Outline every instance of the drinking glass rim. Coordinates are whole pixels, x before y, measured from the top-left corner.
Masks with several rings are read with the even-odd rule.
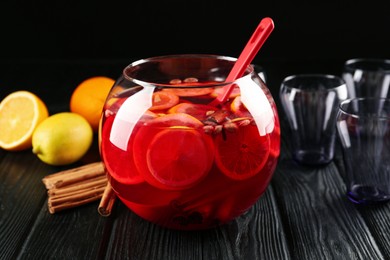
[[[349,59],[344,62],[344,70],[350,72],[361,69],[361,68],[354,66],[356,67],[353,67],[354,65],[365,62],[366,63],[373,64],[377,65],[384,64],[389,66],[389,69],[383,69],[382,67],[382,71],[386,72],[390,72],[390,59],[384,58],[368,58],[362,57],[360,58],[353,58]],[[375,71],[375,69],[367,69],[367,68],[364,70],[371,71]]]
[[[390,115],[386,116],[373,114],[368,115],[355,113],[356,112],[348,112],[344,106],[353,102],[368,101],[383,101],[390,104],[390,98],[386,98],[382,97],[383,98],[369,97],[355,97],[353,98],[348,98],[344,100],[339,103],[339,111],[344,114],[352,117],[358,119],[371,119],[373,118],[381,120],[390,120]]]
[[[313,80],[318,79],[332,79],[337,80],[341,83],[340,84],[334,87],[330,87],[325,89],[328,90],[335,90],[342,87],[346,86],[346,84],[344,80],[339,76],[331,74],[323,73],[306,73],[302,74],[293,74],[288,76],[284,78],[281,84],[283,86],[286,88],[296,90],[296,92],[306,91],[312,89],[310,88],[299,88],[290,86],[286,83],[292,80],[293,79],[307,79],[312,78]]]
[[[158,61],[169,58],[171,59],[180,58],[199,58],[197,59],[205,58],[219,60],[224,60],[228,62],[232,62],[233,66],[237,58],[231,57],[231,56],[208,54],[172,54],[166,55],[154,56],[137,60],[129,64],[123,69],[122,74],[125,79],[136,83],[137,84],[145,86],[149,85],[158,86],[164,88],[169,88],[173,86],[169,84],[159,83],[150,81],[146,81],[140,80],[136,78],[130,77],[126,72],[127,70],[148,62]],[[177,84],[176,87],[181,86],[179,87],[186,88],[206,88],[211,86],[215,87],[220,86],[231,85],[234,81],[230,82],[222,81],[220,82],[215,82],[202,84],[202,86],[196,85],[197,86],[185,85]],[[244,75],[235,80],[249,76],[253,73],[257,74],[255,71],[255,64],[249,64]],[[263,69],[263,67],[259,65],[256,66]]]

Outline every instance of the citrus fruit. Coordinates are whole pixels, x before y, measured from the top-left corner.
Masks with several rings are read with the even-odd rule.
[[[41,121],[48,117],[48,110],[45,104],[39,97],[32,93],[27,91],[22,90],[11,93],[1,101],[0,106],[0,147],[6,150],[13,151],[19,151],[31,148],[33,131]]]
[[[146,179],[153,183],[156,186],[165,188],[166,187],[177,189],[183,189],[188,188],[196,184],[206,176],[211,166],[211,161],[208,156],[208,149],[199,132],[193,129],[179,128],[166,129],[158,133],[152,140],[147,150],[146,155],[147,164],[149,171],[143,172],[144,176],[147,175]]]
[[[218,167],[226,176],[235,180],[244,180],[254,176],[263,168],[268,158],[270,150],[270,140],[268,135],[260,136],[257,127],[253,125],[248,125],[246,126],[241,126],[237,131],[233,132],[226,131],[224,136],[220,135],[216,136],[215,143],[215,160]]]
[[[168,109],[175,105],[179,102],[179,97],[175,94],[170,92],[166,92],[161,91],[153,93],[152,100],[152,107],[149,109],[153,111],[159,110],[163,110]]]
[[[177,190],[188,188],[196,184],[206,176],[213,162],[214,150],[212,138],[202,131],[198,131],[203,125],[199,120],[187,114],[181,113],[169,114],[151,120],[146,124],[143,125],[135,136],[133,147],[134,153],[134,159],[137,169],[148,183],[160,189]]]
[[[199,96],[208,95],[214,91],[214,89],[212,88],[170,88],[168,89],[164,89],[165,92],[171,92],[177,95],[177,96],[186,97],[190,97]],[[181,84],[182,86],[185,84]]]
[[[35,154],[44,162],[51,165],[65,165],[73,163],[82,158],[91,146],[93,139],[93,131],[89,123],[85,118],[78,114],[70,112],[61,112],[48,117],[39,124],[33,133],[32,139],[33,153]]]
[[[157,117],[151,120],[150,121],[148,125],[156,127],[183,127],[198,128],[203,127],[203,123],[201,121],[194,117],[188,114],[184,113],[175,113],[173,114],[168,114]]]
[[[190,115],[200,120],[203,120],[207,118],[207,113],[215,111],[216,109],[215,107],[202,104],[184,103],[180,103],[175,106],[170,108],[167,113],[185,113]]]
[[[250,112],[247,110],[246,106],[242,103],[240,95],[239,95],[235,97],[231,103],[230,108],[232,112],[239,116],[251,116]]]
[[[81,82],[74,90],[71,96],[70,103],[70,111],[82,115],[90,124],[93,130],[93,131],[97,132],[102,111],[104,104],[109,92],[115,81],[109,77],[99,76],[95,76],[87,79]]]
[[[220,95],[225,92],[225,88],[221,88],[223,87],[214,89],[212,93],[211,94],[212,97],[216,97]],[[236,97],[241,94],[240,89],[240,88],[235,86],[229,96],[231,98]]]

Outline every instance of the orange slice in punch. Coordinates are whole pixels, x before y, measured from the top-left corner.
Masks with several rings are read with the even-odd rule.
[[[229,96],[231,98],[233,98],[239,96],[241,94],[240,89],[239,87],[235,86]],[[221,87],[222,88],[218,88],[214,89],[212,93],[211,94],[212,97],[216,97],[220,95],[225,91],[225,89]]]
[[[211,137],[201,131],[195,130],[204,126],[199,120],[189,115],[181,113],[169,114],[152,120],[143,126],[138,132],[134,140],[134,157],[137,169],[148,183],[158,188],[168,190],[180,190],[185,189],[197,184],[206,176],[212,165],[214,153],[214,149]]]
[[[205,120],[207,117],[207,113],[211,111],[212,112],[216,110],[216,108],[215,107],[202,104],[182,103],[180,103],[175,106],[169,109],[168,113],[174,114],[172,113],[185,113],[190,115],[200,120]]]
[[[208,95],[214,91],[214,89],[212,88],[171,88],[169,89],[164,89],[165,92],[171,92],[179,96],[184,97],[191,97]]]
[[[154,119],[150,122],[150,126],[155,127],[182,127],[199,128],[203,127],[203,123],[201,121],[194,117],[188,114],[184,113],[175,113],[173,114],[169,114],[163,115]]]
[[[226,136],[220,135],[216,136],[215,144],[216,142],[215,160],[218,167],[221,171],[224,174],[228,177],[235,180],[244,180],[254,176],[261,171],[267,161],[270,150],[270,140],[268,135],[260,136],[257,127],[253,125],[249,125],[247,126],[241,126],[236,132],[225,132]]]
[[[178,104],[179,100],[179,97],[175,94],[171,92],[164,91],[161,91],[153,93],[152,100],[152,107],[149,109],[152,111],[158,111],[168,109],[172,107],[177,104]]]
[[[145,172],[148,176],[144,177],[155,186],[163,188],[184,189],[188,188],[196,184],[206,176],[211,166],[211,161],[208,155],[207,148],[199,132],[193,129],[179,128],[173,128],[164,130],[158,133],[148,147],[146,157],[149,171]]]
[[[241,96],[239,95],[240,96],[236,96],[231,103],[230,107],[232,112],[241,117],[250,117],[251,115],[247,108],[246,107],[242,102],[241,100]]]

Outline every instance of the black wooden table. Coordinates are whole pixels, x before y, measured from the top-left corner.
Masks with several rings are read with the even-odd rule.
[[[7,152],[0,149],[0,259],[209,259],[390,259],[390,204],[372,207],[356,206],[347,200],[345,195],[344,170],[340,148],[336,146],[336,158],[329,165],[319,168],[301,167],[291,160],[289,134],[282,110],[279,114],[282,124],[282,140],[281,155],[271,183],[266,192],[249,211],[229,224],[211,230],[187,232],[168,230],[146,222],[130,211],[118,200],[115,205],[112,215],[108,217],[101,217],[97,211],[98,202],[54,214],[48,213],[46,190],[41,180],[46,175],[65,169],[100,160],[96,140],[92,149],[79,163],[69,166],[55,167],[44,164],[29,150],[21,152]],[[128,61],[85,60],[81,61],[25,61],[0,61],[0,98],[13,91],[23,89],[32,91],[41,97],[49,107],[50,114],[69,110],[69,100],[72,91],[78,83],[90,76],[103,75],[116,78]],[[283,77],[293,73],[314,72],[340,74],[342,61],[308,61],[298,62],[276,61],[260,61],[267,74],[267,84],[277,103],[279,86]]]

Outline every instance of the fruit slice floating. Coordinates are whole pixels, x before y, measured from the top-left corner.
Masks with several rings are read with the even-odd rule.
[[[216,110],[216,108],[215,107],[202,104],[184,103],[179,103],[179,104],[169,109],[168,113],[174,114],[172,113],[183,113],[188,114],[198,119],[199,120],[203,120],[207,118],[207,113],[211,111],[212,112]]]
[[[240,88],[238,87],[234,87],[229,97],[232,98],[236,97],[240,95]],[[216,97],[220,95],[220,94],[224,92],[224,88],[216,88],[211,94],[212,97]]]
[[[161,91],[153,93],[152,100],[152,107],[149,109],[153,111],[162,110],[168,109],[177,104],[178,104],[179,100],[179,96],[174,93],[166,91]]]
[[[169,114],[163,115],[154,119],[150,121],[150,126],[159,127],[181,127],[181,126],[194,128],[198,128],[203,127],[203,123],[201,121],[194,117],[188,114],[184,113],[175,113],[173,114]]]
[[[10,94],[3,99],[0,104],[0,147],[6,150],[15,151],[28,149],[32,147],[32,134],[38,124],[48,117],[48,109],[41,99],[31,92],[25,91],[17,91]]]
[[[161,131],[154,137],[147,150],[146,157],[149,171],[143,171],[145,179],[155,186],[160,188],[185,189],[190,187],[196,184],[206,176],[211,166],[211,161],[208,155],[207,148],[199,132],[190,128],[172,128]]]
[[[236,132],[226,132],[226,139],[221,135],[216,136],[216,140],[215,141],[216,145],[215,160],[218,167],[226,176],[235,180],[244,180],[254,176],[259,173],[267,161],[270,149],[270,140],[268,135],[260,136],[257,127],[253,125],[241,126]]]
[[[134,139],[133,147],[135,164],[138,170],[148,183],[160,189],[177,190],[184,189],[196,184],[205,177],[213,162],[214,149],[212,140],[210,136],[195,129],[199,129],[204,126],[199,120],[185,113],[176,113],[174,114],[168,114],[149,121],[140,128]]]
[[[251,117],[251,115],[250,113],[242,102],[241,100],[241,96],[239,95],[234,98],[230,106],[231,111],[237,115],[241,117]]]
[[[190,97],[199,96],[208,95],[214,91],[214,89],[212,88],[170,88],[168,89],[164,89],[164,92],[169,92],[173,93],[178,96],[185,97]],[[204,83],[197,83],[200,84],[206,84]],[[181,84],[182,87],[185,84]],[[194,83],[190,84],[193,85],[193,84]]]

